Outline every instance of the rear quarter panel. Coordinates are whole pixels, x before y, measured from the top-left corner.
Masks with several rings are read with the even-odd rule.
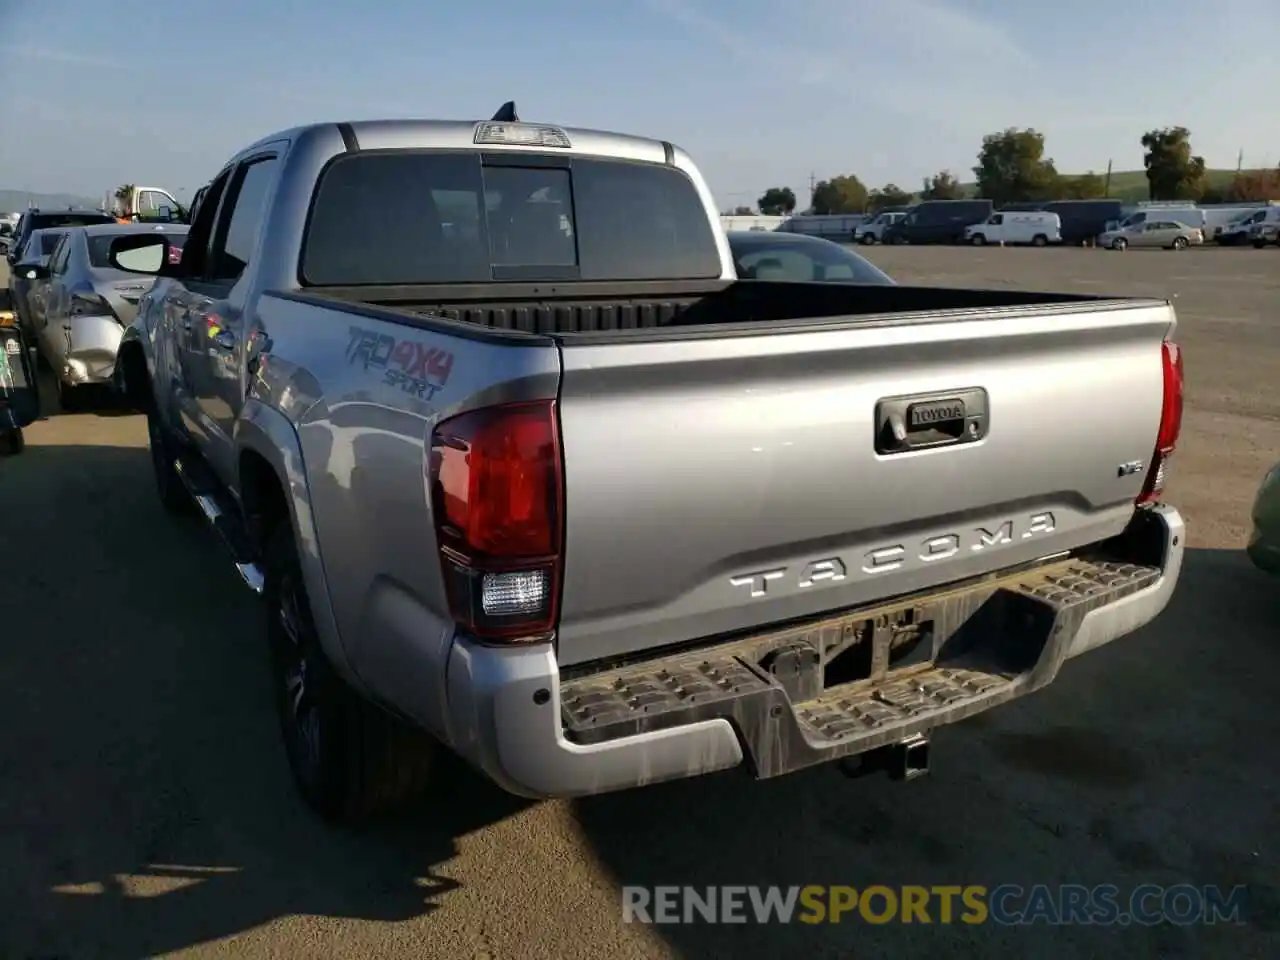
[[[556,397],[560,355],[551,341],[530,337],[473,338],[398,323],[380,316],[319,307],[282,296],[268,295],[259,302],[259,316],[272,341],[271,352],[252,393],[295,423],[305,478],[305,491],[320,562],[342,653],[359,681],[434,732],[445,735],[442,702],[444,656],[454,628],[443,591],[425,472],[430,433],[440,420],[479,405]],[[438,696],[423,688],[428,677],[439,682]]]

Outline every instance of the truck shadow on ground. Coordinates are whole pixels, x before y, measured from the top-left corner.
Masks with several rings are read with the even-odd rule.
[[[357,832],[321,824],[296,800],[270,710],[257,601],[238,587],[234,573],[199,522],[174,523],[156,505],[145,448],[34,446],[0,467],[6,509],[0,537],[8,562],[0,579],[4,642],[0,644],[0,824],[0,957],[138,957],[175,952],[294,915],[404,922],[448,907],[457,886],[440,868],[458,854],[457,839],[525,808],[452,762],[438,794],[405,819]],[[574,803],[576,823],[617,885],[1117,883],[1251,884],[1249,926],[1208,930],[1167,926],[1123,932],[1129,956],[1262,955],[1263,938],[1280,932],[1274,861],[1254,855],[1277,830],[1277,774],[1273,754],[1280,720],[1271,705],[1280,657],[1275,641],[1276,591],[1235,552],[1190,551],[1179,593],[1158,624],[1069,666],[1047,692],[937,735],[934,776],[907,785],[848,780],[829,767],[762,784],[726,775]],[[953,924],[873,926],[856,921],[811,927],[677,925],[656,932],[683,956],[902,955],[1027,955],[1027,931]],[[1052,930],[1045,956],[1098,953],[1097,929]]]
[[[395,922],[421,916],[446,901],[456,884],[434,871],[457,854],[456,838],[503,819],[525,806],[446,758],[442,792],[404,818],[358,831],[338,830],[319,821],[296,799],[271,711],[258,601],[236,584],[234,572],[198,520],[174,522],[156,504],[146,448],[33,446],[21,456],[0,462],[0,544],[7,559],[0,581],[0,728],[6,732],[0,747],[0,957],[141,957],[158,955],[232,935],[294,913]]]

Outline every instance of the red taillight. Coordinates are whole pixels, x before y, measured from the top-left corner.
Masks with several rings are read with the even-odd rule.
[[[558,610],[563,514],[563,493],[559,436],[554,401],[504,405],[468,412],[439,423],[432,434],[428,473],[437,540],[452,616],[458,624],[481,640],[528,641],[546,639],[555,629]]]
[[[1162,343],[1163,395],[1161,418],[1152,459],[1142,491],[1137,499],[1137,503],[1141,504],[1158,500],[1165,484],[1168,460],[1173,453],[1180,435],[1183,412],[1184,372],[1182,352],[1176,343],[1167,340]]]

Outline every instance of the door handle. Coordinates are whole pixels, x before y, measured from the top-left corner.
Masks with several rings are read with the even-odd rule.
[[[989,398],[984,388],[964,388],[949,392],[884,398],[877,403],[875,411],[876,434],[875,449],[879,455],[890,455],[957,444],[973,443],[985,437],[989,423]]]

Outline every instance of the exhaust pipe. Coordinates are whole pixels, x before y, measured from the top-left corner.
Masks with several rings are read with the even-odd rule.
[[[859,778],[884,771],[893,780],[903,781],[915,779],[929,773],[929,737],[920,732],[897,743],[878,748],[861,755],[845,759],[841,764],[842,773],[851,778]]]

